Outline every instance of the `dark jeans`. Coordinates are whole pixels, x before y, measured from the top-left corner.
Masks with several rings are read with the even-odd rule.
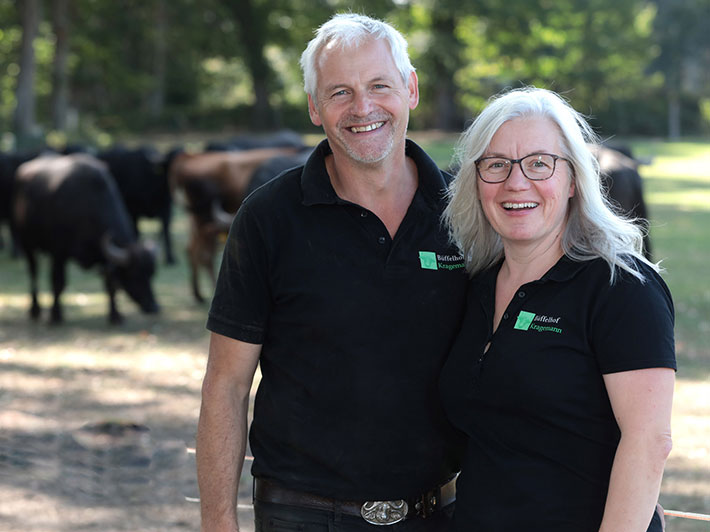
[[[455,504],[450,505],[424,519],[418,517],[410,519],[391,525],[373,525],[356,516],[329,511],[277,504],[258,501],[254,501],[255,525],[255,532],[291,532],[296,531],[313,532],[448,532]]]

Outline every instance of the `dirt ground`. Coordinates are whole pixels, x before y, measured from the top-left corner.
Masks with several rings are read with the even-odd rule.
[[[205,359],[203,354],[193,349],[166,349],[158,345],[153,334],[138,332],[135,342],[143,344],[154,342],[155,349],[134,349],[123,340],[104,334],[93,340],[81,336],[72,349],[52,349],[31,339],[13,346],[0,342],[0,532],[104,532],[133,531],[150,532],[199,530],[199,506],[195,470],[194,437],[199,409],[199,390]],[[242,531],[253,531],[250,502],[251,478],[245,471],[240,496]],[[46,333],[46,326],[39,326],[37,332]]]

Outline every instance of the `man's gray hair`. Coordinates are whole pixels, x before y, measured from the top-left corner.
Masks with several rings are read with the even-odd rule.
[[[383,39],[388,43],[396,66],[400,73],[405,84],[414,70],[407,52],[407,41],[395,28],[386,22],[362,15],[348,13],[335,15],[316,30],[315,37],[311,40],[301,56],[300,63],[304,79],[304,90],[316,101],[317,69],[319,58],[324,47],[338,46],[345,48],[357,46],[367,39]]]
[[[632,258],[636,258],[658,269],[644,258],[642,252],[642,230],[630,220],[619,217],[612,210],[602,188],[599,165],[588,145],[599,142],[597,137],[583,116],[576,111],[559,95],[546,89],[528,87],[509,91],[492,97],[487,106],[462,135],[457,146],[456,155],[460,167],[448,190],[449,203],[444,214],[452,239],[464,254],[468,272],[472,275],[494,264],[503,258],[503,247],[501,239],[486,218],[480,203],[476,162],[485,152],[498,129],[510,119],[525,117],[541,117],[549,119],[557,128],[560,134],[562,155],[571,162],[571,177],[575,185],[575,194],[569,201],[568,219],[562,239],[562,247],[565,254],[574,260],[583,261],[601,257],[610,265],[612,284],[618,267],[643,280]]]

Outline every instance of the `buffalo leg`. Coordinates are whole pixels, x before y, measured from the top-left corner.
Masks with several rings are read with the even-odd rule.
[[[63,317],[60,299],[66,284],[65,267],[65,259],[58,257],[53,257],[52,262],[52,271],[51,275],[54,300],[50,316],[51,323],[57,324],[63,322]]]
[[[36,257],[33,251],[27,250],[25,254],[27,261],[30,278],[30,289],[31,301],[30,314],[31,318],[35,320],[38,319],[41,313],[41,308],[38,301],[37,270],[37,264]]]
[[[165,259],[167,264],[172,265],[176,263],[176,261],[173,252],[172,241],[170,232],[171,216],[169,208],[166,213],[161,216],[162,226],[162,235],[165,248]]]
[[[118,310],[115,299],[116,295],[116,282],[112,275],[107,271],[104,275],[104,283],[109,299],[109,322],[112,324],[121,324],[123,321],[123,317]]]
[[[200,256],[203,237],[199,228],[198,227],[199,222],[193,218],[191,228],[187,249],[188,260],[190,268],[191,284],[194,297],[197,302],[201,303],[205,301],[200,292],[199,285],[199,278]]]

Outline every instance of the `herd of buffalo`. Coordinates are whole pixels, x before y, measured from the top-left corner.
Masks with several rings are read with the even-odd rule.
[[[9,225],[14,255],[25,256],[30,279],[31,317],[37,319],[41,312],[37,296],[37,252],[47,253],[51,260],[51,284],[54,298],[50,318],[54,324],[62,321],[61,295],[65,287],[65,264],[72,259],[84,269],[99,266],[109,298],[109,322],[120,323],[122,319],[115,302],[116,289],[123,289],[143,312],[154,313],[160,310],[150,285],[156,266],[156,247],[139,239],[138,219],[152,217],[161,221],[165,263],[175,263],[170,227],[174,203],[182,205],[189,216],[190,226],[187,248],[191,288],[196,301],[205,301],[198,284],[198,272],[204,268],[215,282],[214,256],[220,236],[226,233],[243,199],[255,189],[287,169],[303,164],[313,150],[296,133],[283,131],[269,135],[236,137],[228,141],[208,143],[199,154],[176,148],[164,154],[147,147],[133,148],[115,147],[103,151],[68,149],[61,153],[51,150],[21,153],[0,153],[0,222]],[[642,220],[648,219],[637,162],[626,148],[597,147],[597,153],[609,195],[622,211]],[[650,255],[650,246],[646,239],[646,252]]]

